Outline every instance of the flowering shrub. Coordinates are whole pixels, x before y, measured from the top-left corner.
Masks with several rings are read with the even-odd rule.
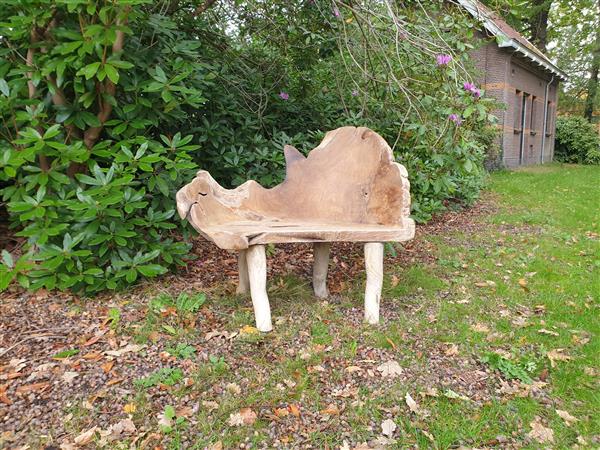
[[[190,180],[197,166],[210,171],[223,185],[234,186],[252,177],[267,187],[282,181],[284,173],[283,145],[291,143],[305,152],[318,144],[325,131],[345,125],[370,126],[392,144],[397,160],[407,167],[411,179],[414,217],[423,222],[452,203],[468,204],[476,198],[485,176],[482,164],[489,141],[492,103],[474,83],[468,57],[475,36],[468,18],[442,2],[432,2],[427,11],[395,2],[361,2],[351,7],[331,0],[238,2],[206,11],[190,0],[170,3],[133,0],[92,2],[44,0],[36,2],[7,2],[0,11],[0,196],[9,211],[14,232],[26,240],[21,257],[3,251],[0,266],[0,290],[15,277],[23,286],[68,289],[89,292],[120,288],[143,277],[155,276],[181,264],[188,248],[179,238],[185,226],[175,217],[175,190]]]

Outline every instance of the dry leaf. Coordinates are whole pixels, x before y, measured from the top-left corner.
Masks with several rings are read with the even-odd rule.
[[[35,383],[27,385],[24,385],[17,387],[16,392],[20,394],[23,393],[34,392],[41,391],[50,386],[50,382],[38,382],[40,383]]]
[[[125,354],[130,352],[134,353],[140,351],[143,347],[144,349],[145,345],[129,344],[128,345],[118,350],[114,350],[106,351],[105,354],[111,356],[120,357]]]
[[[394,433],[397,427],[396,423],[392,420],[388,418],[384,421],[383,421],[381,425],[382,429],[382,434],[389,437],[393,436]]]
[[[223,450],[223,443],[220,441],[215,442],[217,443],[211,444],[208,448],[207,446],[207,450]]]
[[[320,414],[325,415],[338,415],[341,413],[335,404],[331,404],[325,409],[320,411]]]
[[[259,332],[259,330],[255,327],[248,325],[244,325],[240,330],[240,335],[244,334],[249,335],[258,334]]]
[[[128,419],[124,419],[110,427],[109,430],[112,440],[118,439],[124,435],[129,435],[136,434],[137,430],[135,425],[131,419],[127,418]]]
[[[489,330],[488,326],[484,324],[478,323],[479,324],[472,325],[471,328],[473,331],[483,333],[489,333],[490,330]]]
[[[79,446],[83,446],[86,445],[91,442],[95,434],[98,429],[99,428],[95,426],[90,429],[84,432],[79,435],[74,439],[74,443]]]
[[[109,373],[113,367],[115,363],[114,359],[113,361],[109,361],[101,365],[101,367],[104,372],[105,373]]]
[[[227,392],[228,392],[235,395],[239,395],[241,394],[241,390],[240,386],[235,383],[230,383],[226,385],[226,388]]]
[[[396,287],[399,283],[399,279],[397,275],[392,275],[391,280],[391,285],[392,287]]]
[[[394,377],[398,375],[402,374],[403,370],[400,366],[397,361],[393,360],[384,363],[378,366],[377,369],[381,373],[382,377]]]
[[[193,411],[191,407],[187,406],[185,406],[178,408],[176,411],[176,416],[179,417],[186,417],[184,418],[190,417],[193,413]]]
[[[353,373],[361,370],[361,367],[357,366],[349,366],[345,368],[345,371],[349,373]]]
[[[559,336],[559,333],[557,332],[545,329],[544,330],[543,328],[538,330],[538,333],[543,334],[554,336]]]
[[[245,408],[241,409],[239,414],[240,414],[242,418],[243,424],[247,425],[251,425],[256,421],[257,417],[256,413],[249,408]]]
[[[289,410],[286,408],[276,408],[275,410],[274,408],[274,413],[276,416],[281,418],[286,417],[289,415]]]
[[[459,349],[457,344],[453,344],[453,342],[445,351],[445,355],[448,356],[455,356],[459,354]]]
[[[528,434],[529,437],[535,440],[540,443],[554,443],[554,432],[552,429],[548,428],[543,425],[539,416],[536,416],[530,424],[531,430]]]
[[[295,404],[290,404],[288,407],[289,412],[294,416],[297,417],[301,416],[300,415],[300,411],[299,407]]]
[[[79,374],[76,372],[75,372],[68,371],[63,374],[62,379],[67,383],[71,383]]]
[[[135,404],[133,403],[129,403],[125,405],[124,404],[123,411],[127,414],[131,414],[135,412],[137,408]]]
[[[570,426],[579,420],[566,411],[557,409],[556,411],[557,415],[563,419],[567,426]]]
[[[407,392],[405,396],[405,401],[411,411],[416,414],[419,414],[419,409],[417,404],[410,394]]]
[[[526,292],[530,292],[530,290],[527,286],[527,280],[524,278],[522,278],[518,280],[518,282],[521,288]]]
[[[213,401],[202,401],[202,405],[207,409],[210,411],[215,410],[219,408],[219,404],[217,402]]]
[[[552,368],[556,367],[556,361],[567,361],[571,359],[571,357],[563,353],[565,349],[556,349],[548,352],[547,351],[547,356],[550,361],[551,365]]]

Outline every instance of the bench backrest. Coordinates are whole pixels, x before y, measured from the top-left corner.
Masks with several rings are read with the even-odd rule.
[[[393,154],[389,146],[381,136],[368,128],[342,127],[327,133],[322,142],[305,157],[297,150],[289,145],[285,147],[286,167],[285,181],[271,189],[264,188],[254,181],[249,181],[235,189],[229,190],[223,188],[205,171],[200,171],[195,179],[177,193],[178,210],[182,217],[188,217],[198,230],[204,225],[212,226],[222,223],[237,221],[270,221],[274,220],[308,222],[315,221],[333,223],[362,223],[387,225],[402,224],[402,219],[410,215],[410,201],[409,184],[405,168],[394,161]]]

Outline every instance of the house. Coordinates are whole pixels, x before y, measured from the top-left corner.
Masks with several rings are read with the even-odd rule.
[[[478,35],[488,42],[473,51],[472,56],[476,66],[482,75],[479,81],[488,96],[494,97],[507,106],[496,112],[502,132],[498,143],[502,151],[496,164],[508,167],[515,167],[549,162],[553,159],[559,82],[566,80],[566,76],[548,57],[508,24],[497,14],[476,0],[457,0],[458,4],[470,13],[481,25]]]

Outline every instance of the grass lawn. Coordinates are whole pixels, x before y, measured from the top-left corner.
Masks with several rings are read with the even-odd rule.
[[[233,295],[232,284],[218,283],[202,295],[175,300],[179,289],[153,286],[97,304],[66,298],[51,300],[59,305],[47,315],[57,314],[67,327],[71,320],[79,329],[68,331],[71,343],[48,341],[24,369],[26,376],[7,377],[15,368],[15,358],[29,362],[25,349],[2,357],[0,376],[13,413],[0,413],[0,421],[5,420],[0,442],[7,446],[73,443],[77,437],[92,448],[166,448],[460,448],[598,448],[600,444],[600,167],[552,165],[492,174],[484,201],[486,213],[477,215],[465,225],[419,235],[417,245],[427,257],[407,257],[405,265],[386,265],[381,326],[362,324],[362,278],[345,284],[326,303],[313,298],[308,281],[294,273],[272,279],[269,291],[276,330],[266,335],[255,333],[249,299]],[[37,390],[22,387],[41,382],[31,375],[40,364],[49,364],[47,399],[53,411],[35,416],[25,424],[15,419],[15,406],[35,410]],[[35,307],[16,296],[3,302],[0,324],[9,331],[12,312]],[[70,348],[74,354],[55,355]],[[160,288],[172,294],[158,296]]]

